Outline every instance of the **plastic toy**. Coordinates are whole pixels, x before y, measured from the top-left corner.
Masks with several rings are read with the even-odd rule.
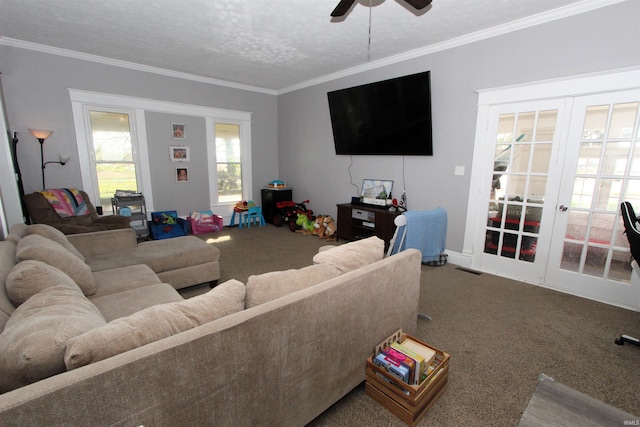
[[[311,221],[315,220],[312,210],[307,209],[306,205],[310,200],[306,200],[300,203],[296,203],[292,201],[284,201],[276,202],[276,211],[273,217],[273,223],[276,227],[280,227],[286,224],[289,226],[290,231],[295,232],[298,228],[296,222],[300,213],[306,215],[307,219]]]
[[[314,225],[315,225],[314,221],[309,220],[306,214],[302,213],[298,213],[297,216],[296,224],[299,228],[294,231],[301,232],[304,234],[312,234],[313,230],[315,229]]]

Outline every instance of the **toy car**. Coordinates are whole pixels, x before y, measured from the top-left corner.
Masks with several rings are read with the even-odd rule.
[[[305,199],[302,203],[298,203],[291,201],[284,201],[276,202],[276,212],[273,217],[273,224],[278,227],[282,226],[286,223],[291,231],[295,231],[298,227],[296,221],[298,218],[298,214],[303,213],[311,221],[315,220],[312,210],[307,209],[306,205],[310,201]]]

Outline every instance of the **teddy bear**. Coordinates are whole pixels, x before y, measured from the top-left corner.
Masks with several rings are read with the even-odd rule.
[[[316,220],[314,222],[314,229],[311,234],[323,238],[326,229],[324,225],[324,216],[317,216]]]
[[[337,239],[337,226],[330,215],[328,215],[324,217],[324,222],[325,232],[323,236],[324,239],[330,240],[332,241]]]

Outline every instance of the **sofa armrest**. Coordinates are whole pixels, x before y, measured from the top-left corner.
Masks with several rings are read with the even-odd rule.
[[[137,247],[137,241],[136,232],[130,228],[119,229],[85,233],[68,235],[66,237],[76,248],[82,255],[89,259],[99,255],[121,250],[133,248]]]

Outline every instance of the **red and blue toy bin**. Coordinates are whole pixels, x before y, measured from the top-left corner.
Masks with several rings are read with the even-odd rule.
[[[197,235],[201,234],[221,231],[223,228],[223,218],[219,215],[213,214],[211,210],[206,210],[202,211],[196,211],[191,213],[187,218],[190,230],[192,234]]]
[[[159,212],[151,212],[151,221],[149,225],[151,237],[156,240],[165,239],[175,237],[184,236],[188,234],[188,224],[184,219],[178,218],[177,211],[163,211]]]

